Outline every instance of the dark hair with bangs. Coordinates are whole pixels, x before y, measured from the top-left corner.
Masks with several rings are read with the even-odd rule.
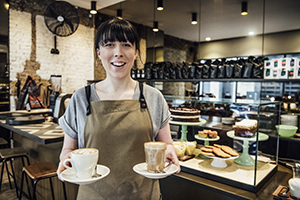
[[[113,41],[125,42],[129,41],[130,43],[134,45],[135,44],[137,50],[139,50],[139,38],[136,30],[135,27],[133,27],[131,23],[125,20],[120,19],[116,18],[112,18],[112,19],[106,21],[101,24],[98,29],[95,40],[95,50],[99,49],[99,45],[103,46],[105,44],[108,42],[115,42]]]

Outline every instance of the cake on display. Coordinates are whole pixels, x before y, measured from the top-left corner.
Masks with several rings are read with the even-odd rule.
[[[198,131],[198,134],[200,138],[217,138],[218,134],[218,133],[219,132],[205,129],[202,131]]]
[[[173,108],[175,107],[171,108],[170,109],[172,121],[183,122],[200,122],[200,117],[199,119],[200,111],[200,110],[193,108]]]
[[[234,123],[236,124],[232,126],[232,127],[234,131],[235,136],[244,137],[253,137],[255,134],[257,130],[257,120],[243,119],[242,121]]]

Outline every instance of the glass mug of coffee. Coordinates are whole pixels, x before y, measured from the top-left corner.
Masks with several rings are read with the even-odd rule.
[[[159,173],[164,172],[165,165],[166,159],[166,153],[165,153],[167,146],[167,144],[162,142],[147,142],[145,143],[144,144],[145,154],[147,169],[148,172],[153,173]]]
[[[72,169],[76,172],[76,176],[81,179],[86,179],[91,178],[95,171],[96,166],[98,161],[98,149],[92,148],[80,148],[82,149],[77,149],[72,151],[71,154],[71,158],[64,160],[63,164],[66,168],[71,169]],[[66,162],[71,162],[72,167],[68,166]]]
[[[288,183],[289,183],[290,193],[292,197],[300,198],[300,164],[298,163],[295,164],[297,165],[293,167],[293,178],[290,179]]]

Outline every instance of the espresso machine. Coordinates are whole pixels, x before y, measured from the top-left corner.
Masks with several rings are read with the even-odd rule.
[[[60,75],[51,75],[50,79],[52,91],[52,93],[49,98],[50,105],[49,107],[53,114],[55,111],[55,104],[56,100],[60,93],[61,86],[61,82],[62,76]]]

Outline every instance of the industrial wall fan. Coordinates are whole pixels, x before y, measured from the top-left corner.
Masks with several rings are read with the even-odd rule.
[[[67,2],[63,1],[55,1],[49,5],[46,9],[44,15],[44,17],[45,23],[48,29],[55,35],[63,37],[68,36],[72,34],[77,30],[79,23],[79,18],[77,10],[74,6]],[[52,53],[58,54],[59,52],[56,48],[56,36],[54,36],[54,49],[51,50],[51,54]]]

